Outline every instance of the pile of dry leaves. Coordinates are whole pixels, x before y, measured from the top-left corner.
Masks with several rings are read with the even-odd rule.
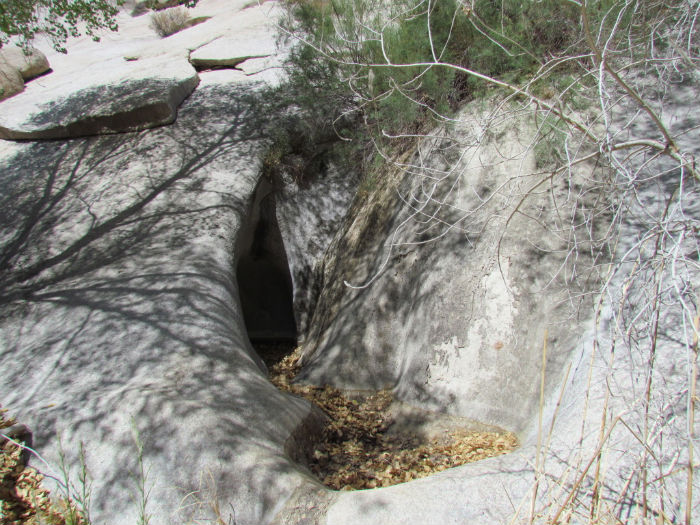
[[[59,524],[65,523],[65,519],[49,498],[49,491],[40,486],[44,477],[31,467],[26,466],[26,455],[21,448],[9,440],[0,437],[0,523],[8,525]],[[12,427],[16,422],[6,415],[6,410],[0,408],[0,434],[4,434],[3,430]]]
[[[277,387],[305,398],[318,405],[329,416],[329,422],[324,430],[322,439],[309,457],[309,467],[325,485],[337,490],[363,489],[388,486],[422,477],[453,467],[510,452],[519,444],[514,434],[505,432],[473,432],[455,431],[427,441],[416,434],[390,432],[393,421],[389,411],[392,401],[391,393],[385,390],[351,399],[335,388],[292,384],[299,369],[300,348],[271,368],[270,379]]]

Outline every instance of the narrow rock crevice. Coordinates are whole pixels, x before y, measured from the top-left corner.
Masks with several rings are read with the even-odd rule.
[[[264,178],[258,186],[248,221],[247,227],[243,229],[239,242],[237,273],[240,300],[246,328],[251,344],[269,368],[293,350],[297,342],[297,329],[293,306],[293,286],[287,258],[276,215],[275,193],[272,187]]]
[[[314,405],[313,416],[298,427],[285,446],[285,453],[328,488],[335,490],[364,489],[385,487],[423,477],[448,468],[507,453],[518,446],[517,436],[509,432],[473,421],[411,407],[397,400],[389,390],[350,392],[324,385],[310,385],[296,382],[301,366],[301,348],[297,346],[299,338],[299,305],[294,302],[295,286],[306,280],[292,277],[291,263],[301,266],[303,253],[299,252],[297,240],[282,236],[284,231],[289,236],[299,232],[289,221],[293,214],[288,201],[277,203],[277,199],[286,197],[281,180],[274,183],[263,176],[256,190],[246,225],[239,236],[237,273],[241,306],[250,343],[268,368],[270,381],[281,390],[306,399]],[[281,210],[282,231],[278,222],[277,205],[283,206]],[[290,257],[285,248],[285,240],[289,245]]]
[[[228,69],[242,72],[246,72],[240,66],[249,60],[267,58],[271,55],[253,55],[251,56],[239,57],[224,59],[216,59],[194,58],[190,57],[190,62],[197,72],[203,72]]]

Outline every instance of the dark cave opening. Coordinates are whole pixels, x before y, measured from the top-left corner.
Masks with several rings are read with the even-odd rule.
[[[257,191],[249,219],[249,226],[240,241],[239,257],[237,267],[237,277],[241,305],[248,336],[253,347],[268,367],[278,362],[286,355],[292,352],[297,343],[297,330],[293,305],[293,286],[287,258],[275,211],[275,194],[268,184],[262,183]]]

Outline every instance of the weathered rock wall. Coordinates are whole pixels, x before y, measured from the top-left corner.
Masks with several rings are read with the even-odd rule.
[[[175,523],[192,517],[211,516],[211,504],[219,504],[225,521],[234,511],[238,524],[266,523],[294,489],[310,481],[288,457],[285,448],[294,430],[313,413],[307,402],[280,392],[268,382],[264,366],[249,344],[238,301],[234,270],[236,239],[249,213],[260,172],[257,161],[269,112],[254,87],[208,86],[191,96],[174,125],[139,134],[16,145],[0,160],[2,275],[0,342],[0,394],[3,404],[34,431],[35,446],[52,465],[58,465],[59,436],[70,465],[78,469],[77,445],[85,444],[87,466],[93,481],[92,516],[95,523],[132,524],[138,521],[132,474],[138,470],[132,425],[139,431],[150,492],[147,509],[154,524]]]
[[[334,162],[323,166],[318,173],[307,173],[305,183],[295,182],[292,177],[282,174],[276,192],[276,211],[284,243],[293,283],[294,307],[300,340],[304,340],[312,328],[311,324],[319,294],[323,285],[324,274],[323,269],[324,257],[331,247],[331,243],[341,226],[352,203],[361,174],[351,166],[344,166]]]
[[[419,167],[407,181],[400,175],[377,182],[377,190],[354,208],[354,214],[325,261],[325,283],[305,357],[305,378],[351,388],[390,386],[404,400],[512,426],[521,433],[522,447],[512,454],[456,468],[426,478],[387,488],[341,493],[331,500],[299,490],[277,522],[308,512],[319,524],[350,525],[425,523],[476,524],[535,522],[646,522],[653,518],[670,520],[697,520],[700,484],[687,468],[692,448],[697,446],[698,411],[690,411],[693,376],[693,324],[697,311],[698,253],[698,182],[667,158],[652,155],[628,159],[613,173],[588,169],[553,178],[536,144],[528,144],[528,123],[504,112],[509,125],[490,136],[463,134],[459,154],[444,165],[460,167],[445,192],[432,181],[449,173],[428,154],[399,160]],[[686,108],[697,94],[697,83],[674,83],[672,93],[647,85],[646,93],[686,154],[697,155],[697,129]],[[634,104],[616,106],[610,131],[631,139],[655,134],[654,124],[644,115],[628,126]],[[549,330],[543,405],[537,406],[545,327]],[[582,241],[575,226],[587,228],[582,238],[606,238],[616,243],[561,251]],[[593,289],[596,303],[572,309],[563,299],[572,298]],[[458,225],[417,254],[413,244],[444,233],[447,225]],[[461,114],[463,120],[479,123],[479,109]],[[460,229],[461,244],[449,242],[451,230]],[[357,285],[372,282],[368,288],[348,288],[342,281]],[[400,209],[404,217],[387,222]]]
[[[324,263],[323,290],[312,324],[312,333],[305,347],[303,379],[318,384],[328,383],[345,389],[392,388],[401,400],[429,409],[443,411],[524,432],[536,413],[544,333],[549,333],[548,385],[559,382],[563,366],[577,338],[579,322],[571,275],[566,240],[559,234],[571,209],[559,208],[569,187],[559,180],[546,181],[539,190],[530,189],[548,175],[538,172],[532,140],[534,127],[525,115],[513,121],[493,122],[488,135],[479,130],[488,115],[472,106],[460,115],[463,123],[436,139],[423,141],[416,154],[401,159],[403,165],[376,182],[376,188],[365,198],[358,198],[345,230],[337,237]],[[590,166],[579,169],[589,175]]]

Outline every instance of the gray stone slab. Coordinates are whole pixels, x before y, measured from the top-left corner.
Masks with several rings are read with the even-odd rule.
[[[235,67],[245,61],[251,59],[265,58],[276,54],[275,31],[270,13],[264,9],[258,7],[243,10],[237,14],[236,31],[229,34],[225,34],[194,50],[190,55],[190,62],[199,69],[206,69],[226,67]]]
[[[184,99],[192,93],[199,81],[197,74],[185,61],[168,63],[164,66],[152,60],[130,62],[114,59],[116,69],[109,72],[103,66],[104,77],[87,76],[77,81],[65,78],[57,83],[50,81],[0,104],[0,138],[16,140],[64,138],[142,130],[174,122],[177,114],[177,109]]]

